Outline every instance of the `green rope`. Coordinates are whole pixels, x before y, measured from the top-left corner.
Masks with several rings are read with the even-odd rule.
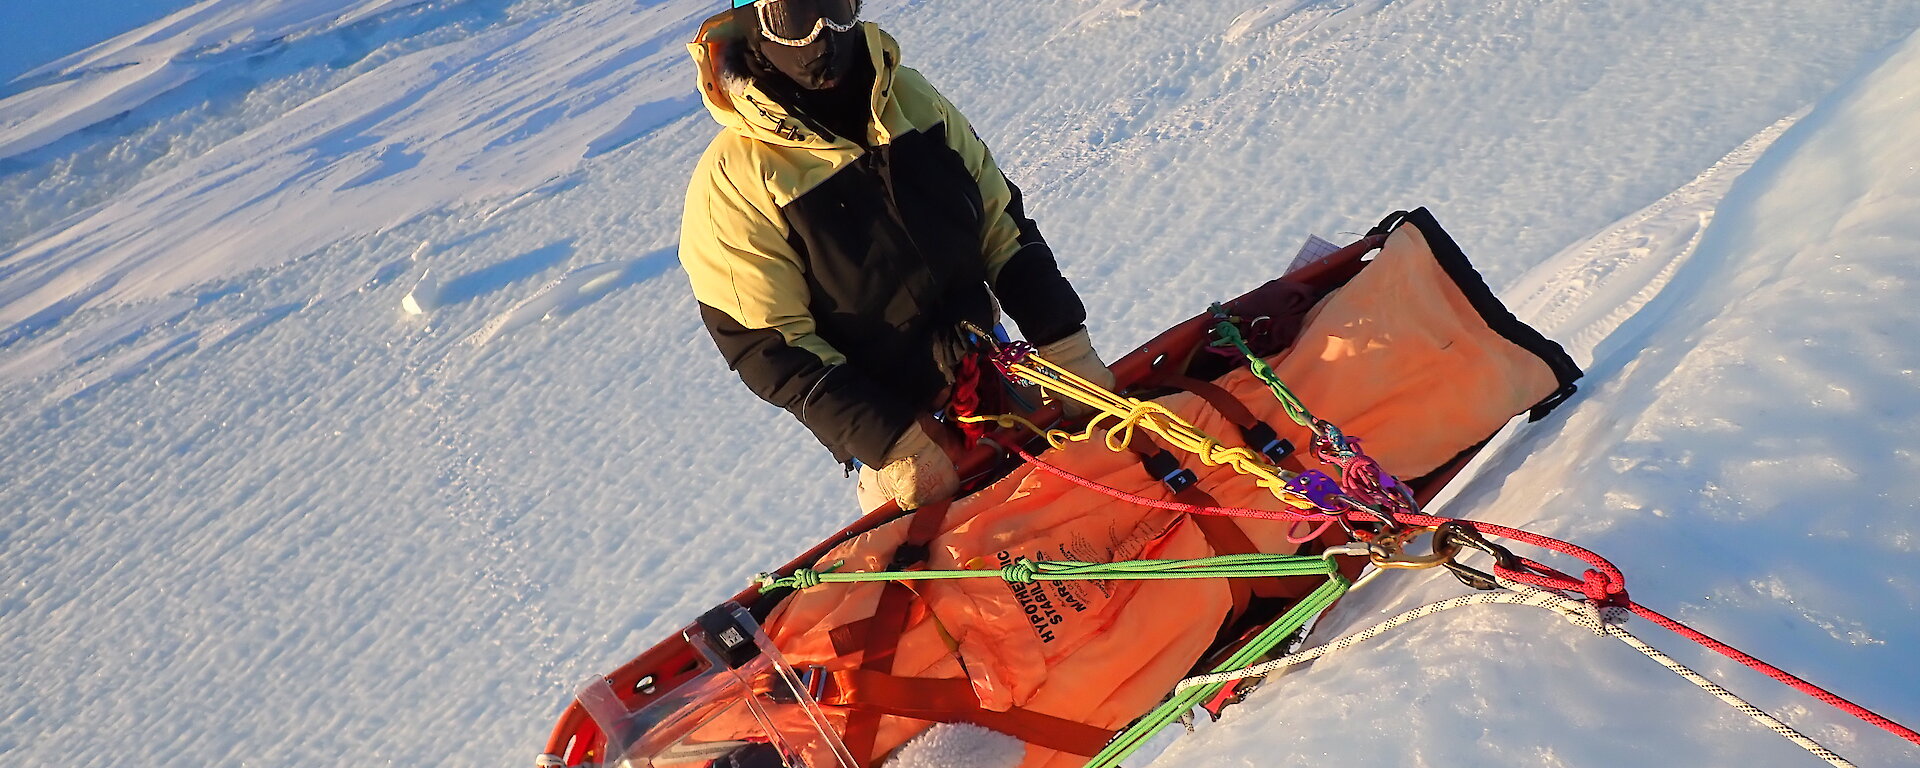
[[[764,573],[755,579],[762,593],[781,588],[803,590],[829,583],[941,580],[996,577],[1012,583],[1032,583],[1036,581],[1180,579],[1211,578],[1248,578],[1326,574],[1331,566],[1322,557],[1255,553],[1219,556],[1187,560],[1139,560],[1108,563],[1089,563],[1070,561],[1036,561],[1021,557],[1001,569],[836,572],[845,562],[837,562],[825,570],[798,569],[786,578]]]
[[[1001,569],[854,572],[836,572],[845,562],[840,560],[823,570],[799,569],[786,578],[762,573],[756,580],[762,592],[783,588],[802,590],[828,583],[846,583],[977,578],[1000,578],[1011,583],[1089,579],[1110,580],[1273,577],[1278,576],[1321,575],[1329,579],[1210,671],[1215,673],[1239,670],[1255,664],[1344,594],[1351,584],[1339,572],[1337,564],[1327,557],[1267,554],[1237,554],[1187,560],[1141,560],[1100,563],[1019,559]],[[1085,768],[1114,768],[1155,734],[1230,683],[1223,682],[1174,692],[1166,702],[1133,723],[1087,763]]]
[[[1223,320],[1215,326],[1215,334],[1226,344],[1233,346],[1248,359],[1250,368],[1257,378],[1267,384],[1290,418],[1300,426],[1313,429],[1316,419],[1301,400],[1286,387],[1269,364],[1253,352],[1236,326],[1231,322]],[[1225,311],[1218,305],[1214,307],[1217,315]]]
[[[784,578],[765,572],[755,579],[763,593],[782,588],[803,590],[830,583],[939,580],[996,577],[1011,583],[1032,583],[1038,581],[1179,579],[1184,578],[1242,578],[1311,575],[1324,575],[1327,580],[1209,672],[1238,671],[1259,662],[1314,617],[1327,609],[1352,586],[1329,557],[1264,554],[1239,554],[1188,560],[1141,560],[1104,563],[1018,559],[1001,569],[836,572],[845,562],[840,560],[823,570],[799,569]],[[1230,682],[1222,682],[1175,691],[1169,698],[1112,739],[1084,768],[1115,768],[1156,733],[1211,697]],[[1248,360],[1251,371],[1270,389],[1294,423],[1327,437],[1336,450],[1347,451],[1345,438],[1334,425],[1317,419],[1280,379],[1268,362],[1254,354],[1234,323],[1224,320],[1214,330],[1224,344],[1237,348]],[[1225,318],[1225,310],[1216,304],[1215,315]]]
[[[1325,610],[1348,590],[1350,584],[1328,560],[1328,581],[1291,608],[1246,645],[1214,668],[1211,672],[1224,672],[1242,669],[1255,664],[1312,618]],[[1229,682],[1198,686],[1176,692],[1164,703],[1138,720],[1115,738],[1086,764],[1084,768],[1113,768],[1139,748],[1153,735],[1211,697]]]
[[[1297,424],[1325,438],[1327,442],[1339,455],[1351,457],[1354,453],[1347,438],[1338,427],[1313,415],[1303,402],[1282,382],[1270,364],[1253,352],[1236,326],[1230,321],[1224,319],[1215,326],[1215,332],[1224,344],[1233,346],[1247,358],[1249,367],[1256,377],[1266,384],[1292,420]],[[1225,309],[1217,304],[1212,307],[1217,317],[1225,317]]]

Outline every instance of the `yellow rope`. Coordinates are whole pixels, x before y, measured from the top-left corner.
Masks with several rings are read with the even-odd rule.
[[[1032,353],[1024,361],[1010,365],[1011,370],[1047,390],[1085,405],[1096,411],[1084,430],[1077,434],[1057,429],[1043,429],[1016,415],[961,417],[968,422],[993,421],[1003,427],[1022,426],[1045,438],[1054,449],[1072,442],[1090,441],[1106,421],[1113,420],[1113,425],[1105,428],[1104,444],[1115,452],[1127,451],[1137,428],[1159,436],[1175,447],[1196,455],[1205,466],[1227,466],[1252,479],[1286,505],[1305,511],[1319,511],[1318,505],[1285,487],[1294,475],[1269,463],[1265,457],[1245,447],[1228,447],[1161,405],[1114,393]]]

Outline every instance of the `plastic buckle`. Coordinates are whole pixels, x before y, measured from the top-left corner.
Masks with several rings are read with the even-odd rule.
[[[1297,448],[1288,440],[1275,436],[1270,440],[1266,441],[1259,450],[1272,463],[1277,465],[1293,454]],[[1271,428],[1267,427],[1267,433],[1272,434]]]
[[[825,698],[830,677],[823,665],[811,665],[801,672],[800,679],[807,693],[816,701]]]
[[[1189,469],[1182,468],[1159,479],[1167,486],[1172,493],[1178,494],[1194,486],[1197,482],[1197,475]]]
[[[1242,433],[1248,446],[1258,446],[1257,451],[1266,457],[1272,463],[1277,465],[1296,450],[1295,446],[1289,441],[1279,437],[1276,430],[1265,422],[1256,422],[1253,426],[1242,429]]]
[[[715,608],[700,616],[695,622],[705,633],[715,652],[732,668],[740,668],[758,656],[760,651],[754,642],[753,629],[743,625],[733,613],[738,607],[730,603]]]
[[[1142,459],[1145,470],[1168,488],[1170,492],[1177,495],[1197,484],[1197,475],[1190,470],[1180,466],[1177,460],[1171,453],[1161,450]]]
[[[1293,454],[1296,447],[1288,440],[1280,438],[1275,438],[1260,449],[1261,453],[1269,458],[1271,462],[1277,464]]]

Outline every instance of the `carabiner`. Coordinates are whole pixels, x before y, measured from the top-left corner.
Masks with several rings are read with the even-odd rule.
[[[1515,571],[1518,565],[1518,557],[1502,545],[1496,544],[1471,525],[1460,521],[1449,521],[1441,526],[1439,535],[1445,537],[1461,548],[1469,548],[1486,553],[1493,557],[1496,567]]]
[[[1496,590],[1502,588],[1494,576],[1454,561],[1450,561],[1442,564],[1449,571],[1463,584],[1475,590],[1487,591]]]
[[[1406,553],[1406,545],[1416,537],[1434,533],[1439,530],[1439,526],[1424,526],[1376,537],[1370,543],[1370,563],[1384,569],[1427,569],[1450,563],[1460,550],[1460,546],[1449,538],[1436,535],[1431,538],[1432,553],[1424,555],[1410,555]]]
[[[1342,494],[1331,497],[1334,501],[1344,503],[1349,509],[1366,513],[1376,519],[1382,526],[1381,533],[1397,533],[1403,528],[1388,512],[1378,509],[1350,496]],[[1353,530],[1351,526],[1347,526],[1349,531]],[[1343,514],[1342,521],[1346,519]]]

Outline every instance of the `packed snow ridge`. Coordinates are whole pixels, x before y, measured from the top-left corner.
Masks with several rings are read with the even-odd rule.
[[[0,638],[16,671],[0,684],[0,754],[31,765],[82,754],[160,765],[525,764],[579,681],[612,668],[853,516],[852,489],[803,429],[740,387],[702,332],[674,252],[686,179],[715,127],[700,108],[682,45],[718,4],[707,0],[96,0],[99,16],[32,14],[0,38],[97,39],[93,18],[126,19],[125,33],[0,73],[0,343]],[[1920,6],[1904,1],[1316,0],[1234,5],[1123,0],[874,2],[863,9],[980,128],[1087,300],[1101,349],[1115,352],[1274,275],[1309,232],[1343,242],[1393,209],[1429,205],[1518,314],[1564,342],[1590,371],[1581,394],[1546,421],[1509,428],[1436,509],[1572,539],[1620,564],[1637,599],[1909,725],[1920,722],[1920,674],[1907,658],[1920,640],[1920,340],[1920,259]],[[1271,681],[1222,721],[1163,741],[1156,766],[1383,762],[1494,765],[1804,765],[1814,760],[1641,658],[1537,611],[1487,606],[1432,619]],[[1920,750],[1648,627],[1634,630],[1863,766],[1920,764]],[[1345,599],[1315,630],[1327,638],[1462,589],[1446,578],[1390,574]]]

